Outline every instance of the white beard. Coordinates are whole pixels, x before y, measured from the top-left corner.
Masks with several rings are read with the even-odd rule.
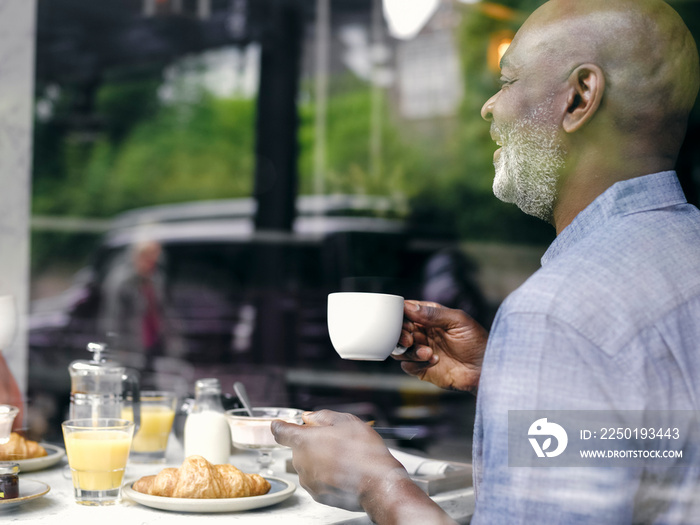
[[[529,115],[517,123],[504,127],[493,126],[503,145],[498,158],[495,162],[495,176],[493,186],[494,195],[502,201],[515,204],[525,213],[549,222],[553,220],[553,210],[557,195],[557,184],[561,170],[565,163],[565,148],[557,136],[558,128],[554,125],[541,124],[547,121],[548,106],[543,105],[539,106]]]

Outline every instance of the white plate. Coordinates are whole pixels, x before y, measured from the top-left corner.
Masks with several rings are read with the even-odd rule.
[[[0,511],[2,511],[22,504],[45,495],[51,489],[48,485],[42,482],[34,480],[31,480],[20,477],[19,484],[19,497],[14,499],[0,500]]]
[[[41,444],[47,452],[47,456],[20,460],[16,460],[14,461],[20,465],[20,473],[30,472],[44,469],[54,465],[60,461],[65,456],[65,451],[60,447],[53,445],[42,443]]]
[[[274,505],[290,497],[296,489],[295,484],[280,478],[265,476],[271,485],[270,491],[265,495],[236,498],[206,499],[177,498],[147,495],[134,490],[132,486],[134,482],[129,482],[123,486],[122,493],[134,501],[143,505],[158,509],[183,512],[195,512],[204,513],[244,511]]]

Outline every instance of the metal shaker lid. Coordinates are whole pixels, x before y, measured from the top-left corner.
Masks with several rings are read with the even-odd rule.
[[[93,353],[92,359],[88,360],[77,360],[72,362],[69,366],[69,371],[72,376],[103,375],[117,375],[121,376],[125,371],[125,367],[116,362],[108,360],[105,355],[108,346],[104,343],[90,342],[87,346],[87,350]]]

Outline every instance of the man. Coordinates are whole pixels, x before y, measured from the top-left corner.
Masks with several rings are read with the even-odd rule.
[[[681,18],[662,0],[550,0],[524,23],[502,60],[502,89],[483,105],[482,116],[492,122],[491,135],[496,142],[494,194],[553,224],[558,235],[542,259],[542,268],[502,303],[489,335],[463,313],[432,304],[407,301],[401,343],[411,349],[401,357],[403,370],[445,388],[478,391],[473,454],[476,507],[472,523],[700,523],[700,460],[696,446],[686,450],[685,463],[616,467],[517,468],[509,466],[508,412],[523,410],[670,411],[700,410],[700,212],[686,202],[673,169],[697,92],[700,75],[696,45]],[[275,422],[276,440],[292,447],[301,482],[320,501],[349,508],[363,507],[376,523],[449,523],[451,519],[413,485],[370,428],[349,415],[324,412],[307,414],[305,428]]]

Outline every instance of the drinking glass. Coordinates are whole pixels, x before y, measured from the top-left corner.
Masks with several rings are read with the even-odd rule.
[[[0,445],[7,443],[10,438],[12,426],[15,418],[19,412],[19,408],[9,405],[4,405],[0,405]]]
[[[177,396],[174,392],[162,391],[142,391],[140,395],[140,427],[136,430],[131,447],[130,460],[139,463],[165,463],[166,450],[174,419],[177,400]],[[127,404],[122,410],[122,417],[133,422],[133,408]]]
[[[134,428],[134,423],[126,419],[106,418],[95,419],[74,419],[63,422],[62,426],[67,457],[72,477],[76,502],[83,505],[101,506],[116,504],[120,499],[121,486],[130,450]]]
[[[275,449],[287,448],[277,443],[271,431],[271,422],[278,419],[291,423],[302,424],[302,410],[290,408],[268,407],[252,408],[253,417],[249,416],[246,409],[236,409],[225,411],[230,427],[233,446],[237,448],[254,450],[258,452],[257,460],[260,474],[266,476],[275,475],[270,466],[273,460],[272,453]]]

